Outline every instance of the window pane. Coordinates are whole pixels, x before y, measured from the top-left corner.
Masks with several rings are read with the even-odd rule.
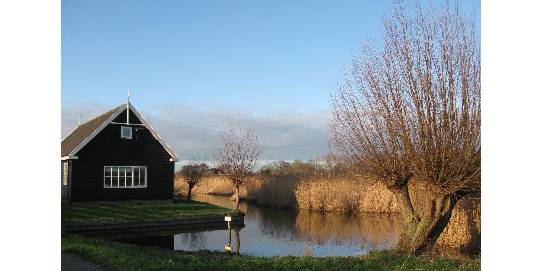
[[[126,185],[127,187],[132,186],[132,179],[131,181],[132,175],[132,167],[127,167],[125,168],[126,174]]]
[[[119,167],[119,187],[124,187],[125,185],[125,172],[124,167]]]
[[[145,186],[146,184],[146,168],[141,168],[140,173],[140,184],[141,186]]]
[[[139,186],[139,170],[141,170],[137,167],[134,167],[133,170],[133,178],[134,186]]]
[[[126,138],[131,139],[132,137],[132,128],[130,127],[123,127],[125,126],[121,127],[121,136],[122,138]]]
[[[111,177],[105,177],[105,187],[111,187],[111,183],[112,179]]]
[[[69,174],[68,167],[68,163],[66,162],[63,163],[62,175],[62,179],[63,185],[67,185],[68,181],[68,172]]]
[[[104,166],[104,187],[111,188],[115,188],[146,187],[146,174],[147,176],[146,168],[142,166],[119,166],[115,167],[111,166]]]

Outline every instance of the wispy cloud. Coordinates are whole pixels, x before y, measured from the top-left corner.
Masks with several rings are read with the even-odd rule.
[[[150,113],[143,111],[142,114],[161,135],[182,159],[191,159],[195,157],[207,160],[215,148],[219,135],[229,122],[234,122],[253,130],[258,134],[260,143],[263,151],[261,159],[270,160],[279,160],[310,159],[323,154],[328,150],[328,112],[324,111],[308,113],[291,110],[279,110],[267,112],[259,112],[255,113],[249,110],[238,110],[221,107],[198,108],[182,105],[165,105],[157,108]],[[108,110],[106,106],[86,104],[80,106],[62,107],[62,131],[63,137],[76,126],[79,112],[83,112],[84,121]]]
[[[81,123],[85,122],[99,115],[104,113],[112,108],[106,106],[101,104],[91,103],[78,104],[80,105],[74,106],[62,107],[61,114],[61,128],[62,138],[63,138],[78,125],[79,120],[79,116],[81,116]]]

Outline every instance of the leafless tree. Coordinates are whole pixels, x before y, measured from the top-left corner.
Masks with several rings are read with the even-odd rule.
[[[218,149],[215,158],[218,167],[223,173],[233,184],[235,188],[236,211],[239,207],[240,187],[244,185],[250,178],[261,152],[261,150],[258,144],[258,137],[252,130],[239,127],[237,128],[231,123],[220,136]]]
[[[187,199],[191,199],[193,187],[199,183],[201,179],[206,176],[209,168],[208,168],[207,164],[203,163],[198,163],[194,160],[190,160],[189,164],[183,166],[176,174],[179,177],[184,178],[188,185]]]
[[[473,21],[465,17],[457,6],[453,7],[448,3],[438,8],[422,8],[418,2],[413,8],[399,2],[394,8],[390,16],[384,18],[384,34],[382,47],[378,48],[372,43],[367,43],[363,48],[360,56],[354,59],[351,71],[346,74],[344,82],[340,84],[332,95],[331,138],[337,148],[395,194],[400,207],[404,229],[399,248],[415,253],[431,249],[450,219],[451,213],[457,201],[468,193],[480,191],[480,164],[481,156],[480,127],[481,121],[480,98],[480,49]],[[409,188],[414,182],[421,183],[426,193],[418,207],[414,206]]]

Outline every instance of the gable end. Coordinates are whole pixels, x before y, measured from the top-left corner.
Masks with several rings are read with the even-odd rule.
[[[75,129],[67,136],[62,140],[61,149],[61,155],[62,159],[77,159],[77,153],[85,146],[105,128],[110,124],[121,124],[126,121],[126,117],[122,118],[121,113],[126,112],[127,107],[131,114],[130,121],[130,125],[141,125],[145,127],[168,153],[171,157],[170,161],[178,161],[177,155],[173,151],[164,141],[160,136],[141,115],[133,106],[131,103],[128,103],[128,108],[126,104],[120,106],[98,117],[79,126]],[[114,122],[115,119],[118,122]]]

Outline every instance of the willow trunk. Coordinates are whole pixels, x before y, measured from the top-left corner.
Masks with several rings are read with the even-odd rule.
[[[424,204],[429,204],[426,212],[416,212],[412,203],[409,193],[408,186],[404,186],[394,187],[390,188],[397,200],[401,215],[401,222],[403,227],[403,231],[400,238],[398,246],[399,249],[410,253],[418,254],[432,249],[441,233],[443,232],[451,217],[453,209],[457,202],[457,197],[451,194],[433,197],[424,201]]]
[[[189,201],[192,197],[192,193],[193,185],[189,184],[188,187],[187,198]]]
[[[239,210],[240,194],[240,189],[239,185],[236,185],[235,187],[236,191],[235,196],[235,205],[236,210]]]

